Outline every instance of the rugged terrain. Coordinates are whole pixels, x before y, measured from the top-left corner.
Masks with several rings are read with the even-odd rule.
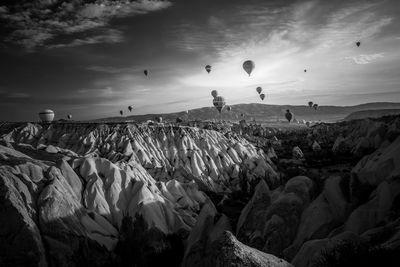
[[[381,118],[283,129],[257,125],[208,125],[206,129],[176,125],[158,124],[150,126],[125,123],[56,123],[52,124],[4,123],[0,125],[0,205],[2,213],[0,220],[0,266],[159,266],[167,262],[169,266],[353,266],[359,263],[364,266],[374,266],[378,263],[387,266],[395,259],[399,259],[400,237],[400,117],[392,116]]]

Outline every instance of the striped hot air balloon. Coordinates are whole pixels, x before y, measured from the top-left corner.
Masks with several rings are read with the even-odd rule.
[[[39,113],[39,117],[42,122],[52,122],[54,118],[55,114],[52,110],[48,109],[46,109],[44,110]]]

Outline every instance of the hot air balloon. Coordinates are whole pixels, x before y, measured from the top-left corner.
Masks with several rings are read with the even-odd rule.
[[[49,122],[53,121],[55,115],[53,111],[49,109],[46,109],[44,110],[39,113],[39,117],[42,122]]]
[[[211,94],[215,99],[218,95],[218,94],[217,90],[212,90]]]
[[[313,107],[316,111],[318,108],[318,104],[314,104]]]
[[[358,48],[361,44],[361,42],[359,41],[357,42],[356,43],[356,44]]]
[[[243,113],[239,116],[244,117],[244,114]]]
[[[210,73],[212,67],[210,65],[206,65],[205,68],[208,74],[209,73]]]
[[[119,112],[122,117],[123,114],[123,110],[119,110],[121,111]]]
[[[231,110],[231,106],[227,106],[227,111],[230,112]]]
[[[294,113],[290,112],[290,110],[286,110],[285,117],[288,121],[288,123],[289,121],[290,123],[293,118],[293,114]]]
[[[225,100],[222,96],[218,96],[214,98],[213,103],[213,104],[220,113],[221,113],[221,112],[225,105]]]
[[[252,71],[253,71],[255,67],[255,63],[253,61],[249,60],[245,61],[243,64],[243,69],[248,73],[249,77]]]
[[[68,114],[67,117],[70,121],[72,119],[72,115],[70,114]]]
[[[129,111],[131,112],[133,110],[133,106],[131,105],[129,106],[128,107]]]
[[[262,91],[262,88],[261,87],[257,87],[256,90],[259,95]]]
[[[308,104],[311,109],[313,106],[313,102],[311,101],[309,101]]]
[[[307,72],[307,69],[304,69],[304,72]]]
[[[145,76],[148,76],[149,72],[146,68],[144,71]]]
[[[306,124],[307,127],[311,126],[310,125],[310,121],[307,121]]]
[[[260,94],[261,101],[262,100],[264,100],[265,96],[266,95],[262,93],[263,94]]]

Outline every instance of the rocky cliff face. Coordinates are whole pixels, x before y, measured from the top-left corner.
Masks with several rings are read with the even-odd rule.
[[[0,217],[0,265],[9,266],[158,266],[167,262],[175,266],[291,266],[289,262],[296,266],[341,266],[347,249],[354,252],[350,258],[371,255],[370,262],[384,254],[394,258],[400,247],[400,201],[400,119],[396,117],[331,124],[320,124],[312,127],[283,131],[255,126],[243,136],[235,133],[240,126],[224,127],[223,133],[191,127],[151,126],[120,124],[59,123],[55,124],[1,124],[0,132],[0,205],[4,215]]]

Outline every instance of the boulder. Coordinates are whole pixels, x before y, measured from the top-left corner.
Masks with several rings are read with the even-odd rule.
[[[245,245],[238,241],[229,231],[225,231],[220,235],[218,239],[211,244],[208,250],[208,254],[206,254],[205,261],[207,264],[200,266],[215,266],[228,267],[232,266],[253,267],[262,267],[266,266],[275,267],[288,267],[292,265],[284,260],[270,254],[264,253],[258,250]]]
[[[3,214],[0,217],[0,234],[1,238],[0,247],[0,266],[21,266],[44,267],[48,265],[45,248],[36,219],[35,201],[32,197],[28,189],[20,179],[3,166],[0,166],[0,208]]]
[[[292,151],[292,155],[293,159],[300,160],[304,158],[304,155],[301,149],[297,146],[295,146]]]
[[[359,161],[356,166],[352,169],[352,173],[355,179],[356,179],[363,184],[368,184],[372,186],[376,186],[380,183],[385,180],[390,182],[390,181],[399,177],[400,175],[400,136],[396,140],[391,143],[384,144],[377,150],[373,154],[366,156]]]

